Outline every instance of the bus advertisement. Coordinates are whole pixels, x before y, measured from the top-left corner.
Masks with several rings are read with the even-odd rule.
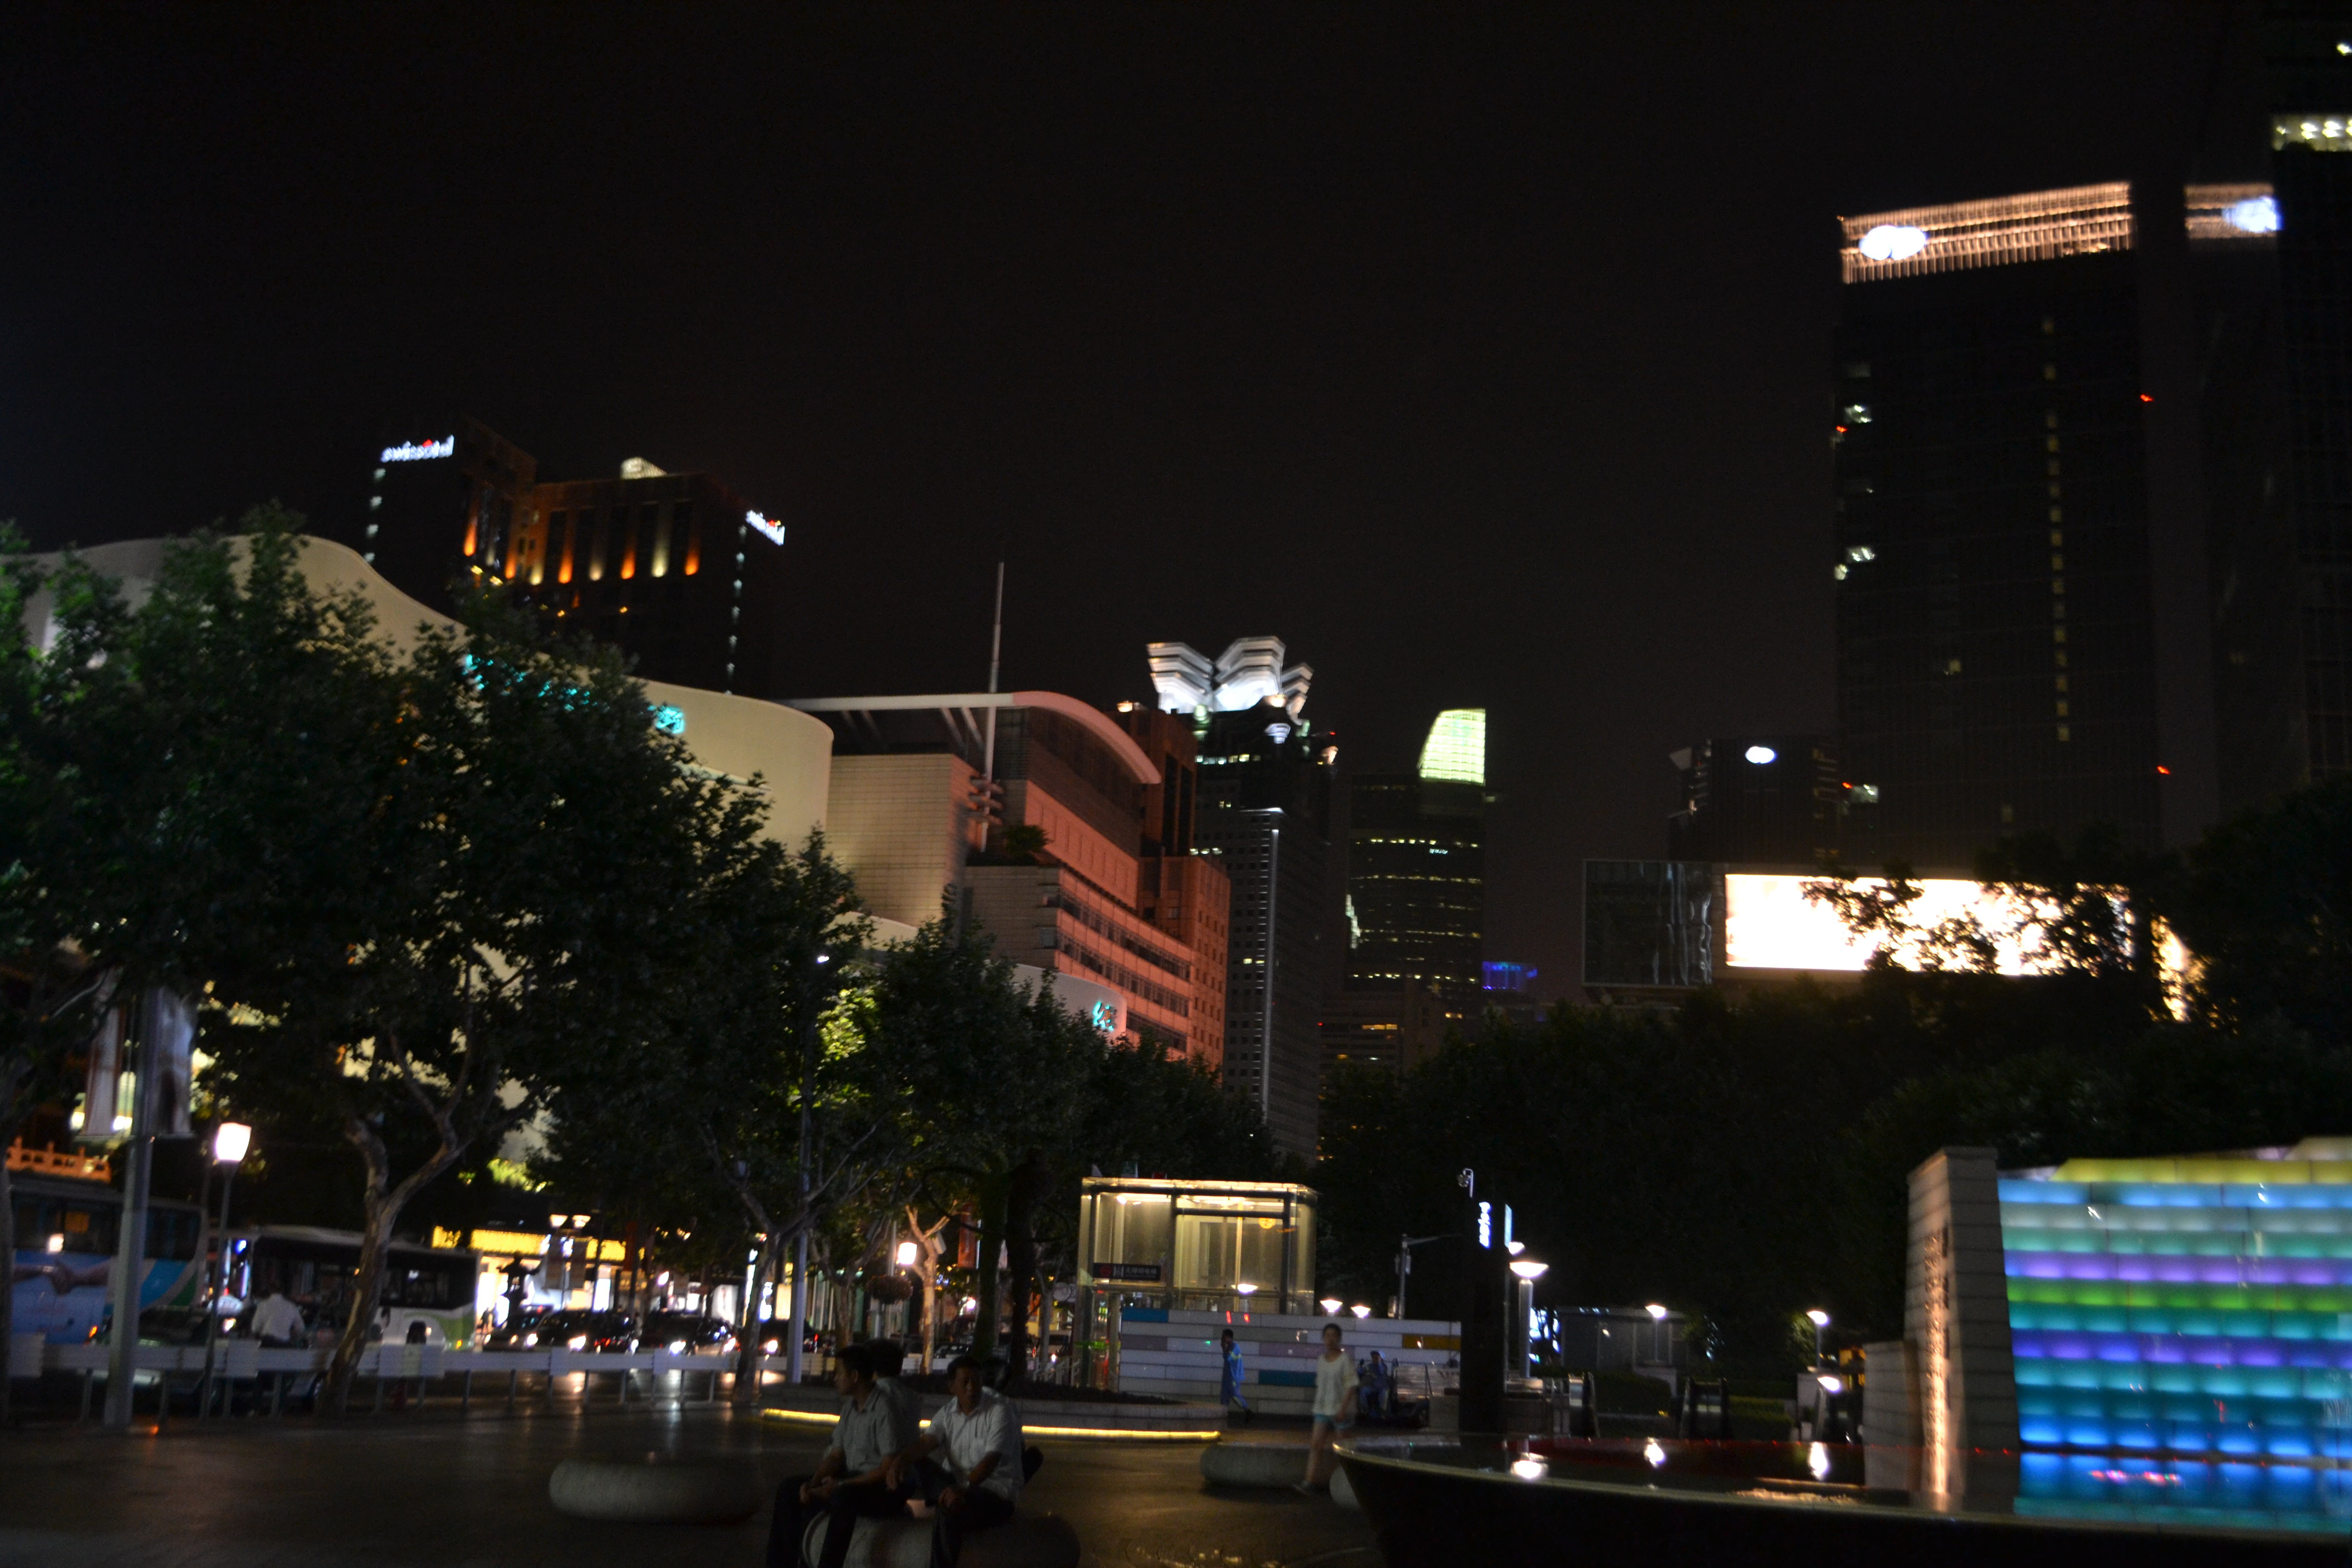
[[[52,1343],[83,1342],[99,1338],[110,1314],[109,1284],[121,1226],[121,1198],[111,1189],[88,1182],[17,1174],[11,1181],[17,1249],[12,1261],[13,1333],[39,1336]],[[194,1309],[200,1300],[202,1215],[194,1205],[159,1200],[151,1204],[138,1299],[142,1314],[159,1309]]]

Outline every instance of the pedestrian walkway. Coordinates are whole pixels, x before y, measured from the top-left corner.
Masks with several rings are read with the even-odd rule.
[[[765,1513],[740,1527],[619,1526],[565,1518],[547,1502],[546,1478],[559,1460],[577,1455],[735,1455],[751,1458],[768,1483],[814,1466],[824,1434],[776,1428],[723,1408],[604,1414],[427,1415],[394,1418],[181,1421],[121,1436],[86,1426],[40,1425],[0,1436],[0,1566],[32,1568],[760,1568],[768,1524]],[[1024,1496],[1024,1506],[1063,1514],[1080,1532],[1086,1568],[1197,1568],[1201,1563],[1381,1568],[1365,1521],[1325,1500],[1291,1496],[1212,1496],[1202,1489],[1196,1445],[1045,1440],[1046,1465]]]

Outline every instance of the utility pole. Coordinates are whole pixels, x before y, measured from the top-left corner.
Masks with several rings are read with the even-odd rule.
[[[141,1298],[145,1272],[145,1248],[158,1080],[163,1020],[158,1016],[163,993],[151,989],[142,998],[136,1050],[132,1122],[129,1136],[123,1207],[110,1280],[111,1324],[103,1426],[126,1429],[131,1421]]]
[[[992,696],[999,691],[1003,592],[1006,564],[1001,560],[997,564],[990,667],[987,691]],[[984,747],[983,781],[988,784],[994,784],[993,764],[996,741],[997,710],[992,703],[987,710],[987,725]]]
[[[811,1189],[809,1165],[813,1138],[811,1096],[818,1004],[824,992],[821,985],[812,985],[807,1015],[801,1025],[802,1060],[801,1065],[797,1173],[799,1211],[794,1247],[786,1376],[789,1387],[797,1388],[802,1382],[807,1306],[809,1207]],[[819,953],[814,962],[818,965],[828,963],[830,955]]]

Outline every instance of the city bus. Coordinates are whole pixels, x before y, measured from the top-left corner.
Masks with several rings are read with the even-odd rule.
[[[305,1226],[266,1226],[242,1231],[232,1240],[228,1294],[248,1302],[277,1289],[302,1308],[314,1331],[338,1326],[358,1270],[362,1237],[355,1232]],[[381,1339],[393,1342],[416,1342],[461,1348],[472,1342],[480,1255],[473,1249],[439,1248],[396,1241],[392,1245],[377,1315]]]
[[[100,1338],[110,1317],[109,1285],[121,1227],[122,1194],[100,1182],[17,1171],[10,1174],[16,1242],[12,1270],[13,1332],[22,1335],[38,1334],[52,1343],[85,1342]],[[142,1319],[163,1311],[193,1312],[201,1306],[203,1214],[194,1203],[152,1200],[138,1295]]]

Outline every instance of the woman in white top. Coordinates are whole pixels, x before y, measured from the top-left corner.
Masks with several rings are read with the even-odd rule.
[[[1335,1321],[1323,1327],[1323,1352],[1315,1363],[1316,1388],[1307,1479],[1298,1489],[1309,1492],[1327,1490],[1330,1476],[1337,1464],[1334,1444],[1338,1434],[1352,1427],[1357,1400],[1358,1380],[1353,1363],[1342,1347],[1342,1330]]]

